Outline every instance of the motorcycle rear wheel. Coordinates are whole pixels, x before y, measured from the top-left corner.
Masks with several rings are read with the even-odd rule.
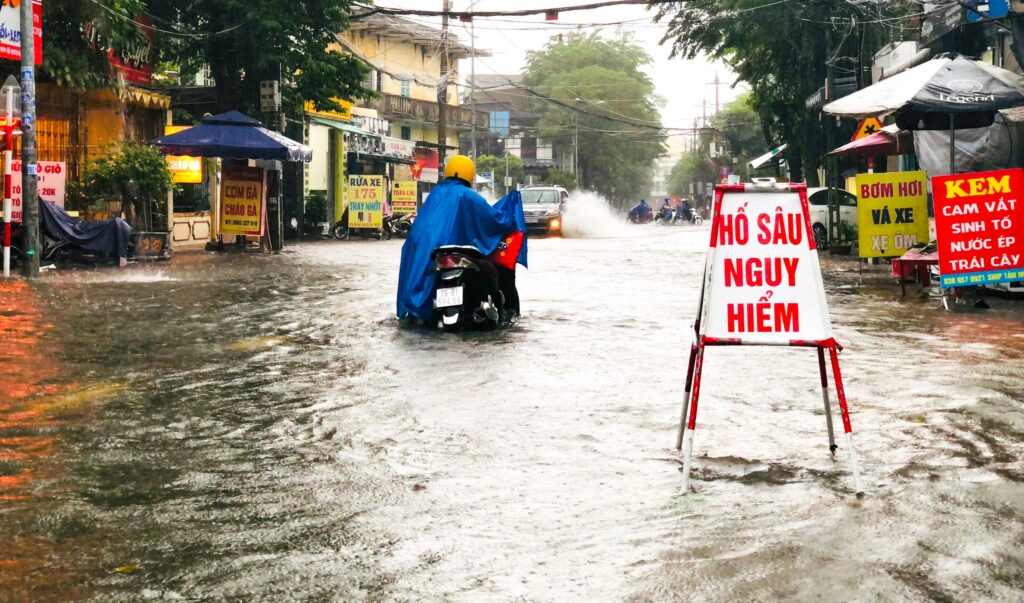
[[[347,226],[340,222],[337,222],[331,229],[330,233],[333,238],[339,240],[346,240],[349,238],[349,234]]]

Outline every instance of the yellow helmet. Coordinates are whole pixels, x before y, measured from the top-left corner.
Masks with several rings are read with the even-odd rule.
[[[459,178],[472,185],[475,179],[475,166],[473,162],[469,157],[462,155],[455,155],[448,159],[445,168],[445,178]]]

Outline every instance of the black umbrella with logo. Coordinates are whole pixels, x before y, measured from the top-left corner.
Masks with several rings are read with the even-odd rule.
[[[954,53],[946,53],[915,67],[828,104],[823,109],[826,113],[857,118],[894,114],[898,127],[908,130],[950,130],[950,171],[954,169],[954,129],[978,128],[991,126],[998,110],[1024,105],[1024,78],[1009,71]]]

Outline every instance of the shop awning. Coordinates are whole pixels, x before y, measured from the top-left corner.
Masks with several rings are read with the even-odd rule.
[[[318,117],[311,117],[311,121],[318,124],[336,129],[345,132],[353,134],[369,136],[377,136],[377,135],[347,123]]]
[[[749,162],[749,166],[753,169],[759,169],[769,163],[773,159],[782,153],[788,146],[788,144],[784,144],[773,149],[761,156],[760,156]]]

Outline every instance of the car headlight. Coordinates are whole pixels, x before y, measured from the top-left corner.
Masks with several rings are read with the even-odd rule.
[[[553,230],[557,230],[560,229],[561,225],[560,219],[556,217],[552,219],[549,223],[549,228]]]

